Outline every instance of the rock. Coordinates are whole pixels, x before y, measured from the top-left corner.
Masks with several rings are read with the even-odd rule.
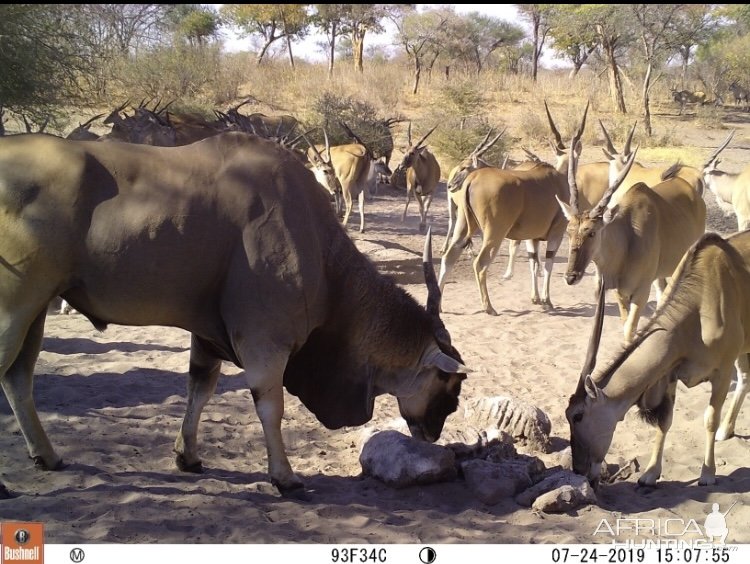
[[[566,470],[555,469],[550,472],[540,481],[515,497],[516,502],[523,506],[537,508],[536,501],[546,494],[556,492],[554,495],[545,497],[538,504],[552,509],[542,509],[547,512],[553,512],[555,507],[569,507],[560,511],[567,511],[575,507],[570,506],[577,503],[576,507],[589,503],[597,502],[594,490],[585,477]],[[572,490],[578,492],[573,495]]]
[[[510,497],[532,485],[533,481],[528,471],[528,464],[524,461],[507,461],[501,464],[478,459],[464,461],[461,465],[462,471],[468,487],[479,500],[489,505],[493,505],[506,498]]]
[[[496,459],[501,458],[505,459],[517,457],[517,453],[514,444],[514,439],[506,433],[495,429],[491,433],[475,430],[468,431],[464,434],[453,432],[445,434],[446,447],[454,451],[457,461],[473,458],[487,459],[491,457]]]
[[[560,513],[570,511],[591,503],[596,503],[597,499],[593,489],[587,482],[581,487],[576,487],[569,485],[565,485],[537,497],[532,506],[533,509],[547,513]]]
[[[567,447],[563,450],[559,452],[557,459],[559,464],[562,468],[566,470],[573,471],[572,454],[571,447]]]
[[[640,464],[636,457],[626,462],[621,460],[620,460],[618,464],[612,465],[606,465],[606,474],[604,471],[604,462],[600,481],[608,483],[613,483],[617,481],[623,481],[627,480],[632,476],[640,471]]]
[[[493,397],[483,398],[465,404],[464,414],[469,425],[487,429],[488,434],[491,430],[498,430],[506,432],[514,438],[527,445],[547,453],[550,449],[550,442],[551,422],[545,413],[533,405],[506,396],[497,396]]]
[[[365,474],[372,476],[395,488],[400,488],[414,485],[450,481],[457,477],[454,452],[446,447],[416,440],[397,431],[380,431],[371,436],[363,446],[360,456],[360,463]]]

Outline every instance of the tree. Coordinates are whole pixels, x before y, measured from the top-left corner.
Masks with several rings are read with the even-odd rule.
[[[533,47],[532,60],[532,78],[535,82],[537,80],[538,63],[547,37],[551,29],[551,16],[556,7],[554,4],[520,4],[516,6],[522,18],[528,20],[532,27],[532,43]]]
[[[259,35],[262,39],[262,45],[255,62],[260,65],[270,46],[279,39],[286,38],[291,62],[294,66],[291,50],[291,37],[302,33],[306,28],[308,20],[305,4],[225,4],[221,9],[221,13],[227,22],[236,27],[245,35]]]
[[[502,47],[516,45],[524,38],[524,32],[519,26],[494,17],[481,14],[477,12],[471,12],[452,22],[449,28],[450,36],[450,43],[449,50],[453,56],[474,67],[477,74],[481,73],[492,54]]]
[[[549,13],[550,25],[549,36],[552,40],[555,48],[562,57],[568,59],[573,65],[570,75],[571,79],[575,77],[597,47],[598,43],[594,26],[580,13],[578,4],[559,4]]]
[[[171,4],[85,4],[80,6],[85,10],[90,20],[94,33],[99,35],[99,41],[115,47],[121,55],[127,55],[135,52],[142,47],[152,46],[160,42],[174,20],[172,16],[173,12],[179,9],[179,5]]]
[[[618,48],[623,45],[630,45],[633,39],[632,16],[628,5],[606,4],[580,4],[574,9],[578,17],[590,22],[598,45],[601,49],[606,61],[609,76],[610,92],[615,110],[623,114],[627,113],[622,86],[622,80],[618,58]]]
[[[52,118],[59,117],[59,107],[80,96],[79,77],[90,72],[88,41],[80,11],[65,5],[9,5],[0,5],[0,107],[2,111],[26,117],[30,123],[38,126]]]
[[[185,4],[177,7],[170,15],[177,36],[185,38],[191,46],[201,46],[206,44],[208,40],[217,36],[220,21],[218,15],[214,10],[194,4]]]
[[[314,13],[312,17],[312,23],[326,35],[328,51],[328,77],[330,80],[333,76],[335,56],[336,44],[337,39],[342,32],[342,21],[344,14],[344,4],[314,4]]]
[[[679,53],[682,60],[681,88],[685,88],[686,84],[688,67],[694,48],[708,41],[718,28],[718,20],[711,4],[696,4],[694,5],[685,5],[674,15],[672,23],[673,32],[672,37],[673,46]]]
[[[646,71],[642,91],[642,98],[644,117],[644,127],[648,136],[652,136],[651,118],[649,100],[649,93],[655,67],[666,57],[665,52],[671,43],[673,28],[672,23],[676,13],[685,6],[677,4],[631,4],[630,8],[638,27],[643,57],[646,64]]]
[[[370,31],[377,33],[383,31],[382,21],[386,16],[390,7],[397,5],[374,4],[341,4],[343,10],[341,22],[342,26],[342,32],[348,36],[352,44],[354,60],[354,66],[357,71],[363,72],[364,39],[367,32]]]
[[[395,18],[394,22],[397,28],[396,40],[404,49],[414,65],[414,79],[412,93],[417,94],[422,71],[426,64],[425,58],[429,55],[433,57],[432,64],[440,51],[438,39],[445,25],[456,13],[451,9],[431,9],[420,13],[414,10],[404,12],[401,18]]]

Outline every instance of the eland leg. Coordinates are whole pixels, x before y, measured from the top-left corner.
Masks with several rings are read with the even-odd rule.
[[[529,263],[531,279],[531,300],[532,304],[539,304],[541,303],[538,286],[539,260],[538,256],[539,248],[539,240],[526,240],[525,242]]]
[[[509,239],[508,254],[508,260],[505,272],[502,277],[504,280],[508,280],[512,278],[514,269],[514,264],[520,244],[520,241]]]
[[[304,484],[293,472],[287,456],[281,431],[281,423],[284,412],[283,375],[288,359],[288,353],[269,356],[247,358],[247,354],[241,355],[247,380],[264,433],[267,452],[269,475],[272,483],[282,495],[296,497],[304,494]],[[261,347],[255,342],[254,350],[273,350],[273,347]]]
[[[471,238],[472,234],[464,214],[459,214],[455,223],[452,238],[447,250],[442,256],[438,283],[442,294],[445,285],[446,279],[462,252],[471,242]]]
[[[734,435],[735,423],[744,399],[747,393],[747,377],[750,370],[750,362],[747,354],[742,353],[738,358],[735,364],[737,381],[734,393],[731,400],[729,408],[716,435],[716,441],[722,441],[730,438]]]
[[[449,246],[451,240],[455,225],[457,209],[457,205],[453,202],[450,191],[446,191],[447,193],[448,205],[448,225],[447,232],[444,244],[441,253],[445,254]]]
[[[479,289],[481,302],[485,312],[491,315],[497,315],[496,311],[491,304],[487,288],[487,272],[490,265],[495,257],[504,237],[493,237],[489,231],[484,232],[484,240],[481,248],[473,263],[476,278]]]
[[[402,216],[402,221],[403,223],[406,219],[408,207],[410,203],[411,197],[411,190],[407,185],[406,196],[406,200],[404,210]]]
[[[61,303],[59,311],[59,314],[68,315],[72,313],[73,309],[67,301],[63,299],[61,299]]]
[[[661,475],[663,454],[666,436],[672,424],[677,381],[676,378],[669,382],[662,401],[662,405],[659,406],[659,418],[657,425],[654,443],[650,460],[645,471],[638,480],[639,485],[654,486]]]
[[[419,210],[418,211],[420,219],[419,228],[419,233],[424,233],[425,227],[424,219],[425,213],[424,199],[421,194],[421,187],[418,187],[415,191],[415,199],[417,202]]]
[[[358,196],[358,203],[360,219],[360,233],[365,233],[365,218],[364,214],[365,196],[365,190],[361,190]]]
[[[345,206],[344,216],[342,222],[342,224],[345,228],[348,222],[349,218],[352,211],[353,205],[352,195],[349,189],[345,189],[343,192],[344,208]]]
[[[174,451],[177,455],[176,460],[177,467],[182,471],[198,473],[202,471],[202,464],[198,455],[197,442],[197,432],[202,411],[214,392],[220,374],[221,360],[209,353],[204,341],[195,335],[191,335],[191,342],[187,406],[180,431],[175,442]]]
[[[562,240],[559,241],[548,241],[546,247],[544,269],[544,274],[542,296],[541,304],[549,308],[554,308],[550,298],[550,288],[552,271],[554,266],[554,260]]]
[[[656,307],[658,308],[661,303],[663,295],[667,285],[667,282],[665,278],[657,278],[652,284],[655,292],[656,298]]]
[[[46,303],[44,309],[26,326],[19,318],[13,319],[6,310],[3,314],[0,329],[0,333],[3,337],[0,347],[0,383],[26,441],[29,454],[36,466],[49,470],[55,470],[62,467],[62,460],[54,450],[44,430],[38,415],[33,398],[34,366],[41,350],[46,314]]]
[[[631,343],[637,330],[641,312],[646,304],[648,298],[649,288],[648,286],[645,291],[640,290],[632,296],[627,317],[624,327],[624,334],[625,342]]]
[[[423,206],[420,200],[420,215],[421,221],[419,229],[420,233],[426,233],[427,217],[432,200],[433,196],[431,193],[423,197]]]
[[[619,290],[615,291],[621,321],[624,323],[628,320],[628,313],[630,306],[630,299],[622,294]],[[597,283],[596,288],[599,288],[599,280],[597,277]]]
[[[716,434],[719,424],[721,410],[726,397],[731,379],[731,366],[721,370],[718,376],[714,375],[711,379],[711,394],[709,403],[704,414],[704,422],[706,430],[706,443],[704,460],[699,481],[699,485],[712,485],[716,483],[715,472],[715,444]]]

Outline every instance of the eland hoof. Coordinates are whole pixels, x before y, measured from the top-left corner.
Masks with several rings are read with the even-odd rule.
[[[704,465],[701,474],[699,481],[699,486],[711,486],[716,484],[717,480],[716,481],[715,471],[712,471]]]
[[[182,454],[178,454],[175,459],[176,465],[179,470],[185,472],[198,474],[203,473],[202,462],[199,460],[193,463],[188,463]]]
[[[300,501],[311,501],[311,494],[305,489],[303,482],[297,482],[287,485],[282,484],[273,478],[271,482],[278,490],[282,497],[289,499],[292,499]]]
[[[646,471],[642,476],[638,478],[637,482],[639,486],[648,487],[656,487],[658,479],[659,479],[660,475],[659,473],[653,474]]]
[[[734,429],[729,430],[723,429],[725,428],[720,428],[717,432],[715,436],[715,441],[721,441],[728,440],[734,436]]]
[[[32,458],[35,468],[46,471],[57,471],[62,470],[65,466],[61,458],[55,463],[51,465],[47,464],[44,460],[42,456],[34,456],[30,458]]]
[[[14,496],[3,484],[0,484],[0,500],[11,499],[16,496]]]

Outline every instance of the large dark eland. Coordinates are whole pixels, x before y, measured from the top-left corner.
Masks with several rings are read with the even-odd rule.
[[[108,324],[175,326],[192,333],[186,414],[174,446],[180,470],[200,471],[196,432],[202,411],[215,389],[223,360],[243,367],[265,435],[270,479],[284,495],[302,492],[303,485],[290,466],[282,439],[283,388],[297,396],[327,428],[359,425],[371,420],[375,396],[386,393],[397,396],[400,411],[415,438],[436,441],[448,416],[455,411],[466,370],[438,314],[439,295],[427,239],[425,269],[429,295],[426,309],[384,275],[355,247],[335,217],[326,194],[312,174],[290,152],[269,141],[244,133],[224,133],[184,147],[156,147],[117,142],[75,141],[34,133],[0,139],[0,381],[36,464],[46,469],[60,469],[61,461],[43,429],[32,395],[34,366],[41,347],[48,302],[59,294],[101,330]]]

